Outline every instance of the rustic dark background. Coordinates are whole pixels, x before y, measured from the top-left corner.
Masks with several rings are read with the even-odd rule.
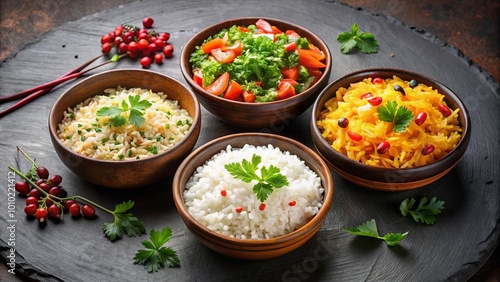
[[[467,57],[491,75],[496,81],[500,83],[500,1],[496,0],[436,0],[407,1],[391,0],[384,1],[366,0],[343,0],[339,1],[349,5],[398,19],[408,25],[420,28],[435,35],[442,40],[456,47]],[[74,0],[70,1],[36,0],[0,0],[0,62],[14,58],[17,52],[28,44],[38,41],[46,32],[68,21],[74,21],[86,16],[100,11],[117,7],[137,0]],[[470,281],[486,281],[491,282],[500,281],[500,250],[498,249],[487,262]],[[14,277],[6,272],[5,266],[0,265],[0,281],[8,281]]]

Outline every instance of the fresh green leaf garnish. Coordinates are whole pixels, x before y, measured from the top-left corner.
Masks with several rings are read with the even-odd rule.
[[[340,48],[341,52],[345,54],[351,52],[357,48],[363,53],[376,53],[378,48],[378,43],[375,38],[373,34],[366,32],[359,33],[359,28],[357,24],[353,23],[351,27],[351,32],[346,31],[338,35],[337,40],[340,44]]]
[[[143,223],[130,213],[125,213],[129,210],[134,206],[134,202],[129,200],[128,202],[124,202],[120,204],[116,205],[115,210],[111,212],[114,217],[113,223],[104,223],[102,227],[103,232],[110,241],[114,241],[122,236],[122,233],[126,233],[130,237],[134,237],[140,235],[145,232],[145,228]]]
[[[256,175],[257,167],[261,162],[261,157],[254,153],[250,162],[244,158],[241,163],[231,163],[225,165],[226,170],[234,177],[248,183],[255,179],[258,183],[253,186],[253,191],[261,202],[264,202],[272,192],[274,188],[280,188],[289,184],[286,176],[280,173],[280,169],[278,167],[271,165],[268,167],[261,167],[260,172],[261,176]]]
[[[377,108],[378,116],[380,120],[387,122],[393,122],[393,131],[399,133],[404,132],[414,118],[412,113],[409,109],[404,106],[398,105],[396,101],[389,101],[383,106]]]
[[[109,116],[112,126],[118,127],[126,124],[127,120],[121,113],[130,112],[129,115],[128,122],[138,127],[145,122],[144,116],[144,110],[148,108],[152,105],[149,101],[145,100],[140,100],[140,95],[130,95],[128,98],[128,102],[124,99],[119,107],[118,106],[108,107],[104,107],[100,108],[97,112],[97,116]]]
[[[171,248],[161,247],[171,239],[172,231],[169,227],[165,227],[160,233],[154,229],[151,230],[150,235],[150,241],[146,240],[142,241],[142,245],[147,249],[138,250],[133,259],[135,264],[139,264],[144,265],[145,269],[149,272],[156,272],[160,269],[165,265],[169,267],[175,267],[180,265],[180,261],[175,251]]]
[[[401,202],[400,207],[401,214],[406,217],[409,212],[413,219],[417,222],[424,223],[430,225],[434,224],[436,220],[436,216],[441,213],[441,210],[444,209],[444,201],[437,200],[434,196],[427,205],[427,196],[420,199],[419,205],[416,208],[412,209],[416,201],[414,198],[408,198]]]
[[[357,227],[353,228],[343,228],[343,230],[355,235],[371,237],[383,240],[389,246],[394,246],[396,245],[407,236],[409,232],[402,233],[387,233],[386,235],[382,236],[379,235],[375,219],[373,219]]]

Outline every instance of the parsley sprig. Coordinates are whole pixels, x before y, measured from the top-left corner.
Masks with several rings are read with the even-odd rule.
[[[140,221],[132,214],[127,212],[134,206],[134,202],[129,200],[128,202],[124,202],[115,206],[115,211],[106,210],[114,216],[114,221],[111,223],[103,223],[102,228],[103,232],[110,241],[114,241],[122,236],[122,233],[126,233],[130,237],[134,237],[146,232],[145,231],[144,223]]]
[[[444,209],[444,201],[438,200],[435,196],[427,204],[427,197],[422,197],[417,207],[413,208],[416,202],[415,198],[408,198],[401,202],[400,207],[401,214],[404,216],[410,214],[416,222],[424,223],[428,225],[433,225],[436,221],[436,216],[441,213],[441,210]]]
[[[343,230],[355,235],[376,238],[384,241],[389,246],[394,246],[398,244],[407,236],[409,232],[401,233],[388,233],[383,236],[380,236],[378,230],[375,219],[372,219],[357,227],[353,228],[343,228]]]
[[[340,44],[340,48],[341,52],[345,54],[355,50],[357,48],[363,53],[376,53],[378,50],[378,43],[375,38],[373,34],[366,32],[360,33],[358,25],[354,22],[351,27],[351,32],[345,31],[338,35],[337,40]]]
[[[402,105],[398,105],[396,101],[389,101],[383,106],[377,108],[378,116],[380,120],[387,122],[393,122],[393,131],[399,133],[404,132],[414,118],[413,113],[409,109]]]
[[[169,241],[172,234],[172,230],[168,227],[164,227],[160,233],[153,228],[150,232],[150,241],[146,240],[142,241],[142,245],[147,249],[138,250],[133,259],[135,264],[139,264],[144,265],[145,269],[149,272],[156,272],[160,269],[165,265],[169,267],[175,267],[180,265],[180,261],[175,251],[171,248],[163,247],[163,245]]]
[[[127,120],[121,113],[131,112],[129,114],[128,122],[138,127],[145,122],[144,116],[144,111],[152,105],[149,101],[145,100],[140,100],[140,95],[130,95],[128,98],[128,103],[126,99],[122,99],[120,106],[106,107],[100,108],[97,112],[97,116],[109,116],[111,122],[113,126],[118,127],[126,124]]]
[[[230,163],[225,165],[226,170],[234,177],[248,183],[254,180],[258,182],[253,187],[253,191],[261,202],[264,202],[273,191],[273,188],[281,188],[289,184],[286,176],[280,173],[280,169],[278,167],[271,165],[268,167],[261,166],[260,171],[261,176],[256,175],[257,167],[261,162],[261,155],[253,154],[251,161],[243,159],[241,163]]]

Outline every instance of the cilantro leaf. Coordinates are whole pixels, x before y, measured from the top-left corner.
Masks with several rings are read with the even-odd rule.
[[[128,122],[138,127],[142,125],[145,121],[144,116],[143,118],[144,113],[143,111],[148,108],[152,105],[150,101],[144,100],[140,100],[140,95],[131,95],[127,97],[129,102],[127,102],[125,98],[121,102],[120,107],[115,106],[113,107],[103,107],[97,110],[97,116],[109,116],[111,122],[113,126],[117,127],[125,125],[127,123],[127,119],[121,113],[130,112]]]
[[[271,165],[268,167],[261,167],[260,172],[261,176],[256,175],[257,167],[261,162],[261,157],[254,153],[250,162],[244,158],[241,163],[230,163],[225,165],[226,170],[234,177],[248,183],[254,180],[259,182],[253,186],[253,191],[261,202],[264,202],[272,192],[274,188],[280,188],[289,184],[286,176],[282,175],[278,167]]]
[[[129,210],[134,206],[134,201],[129,201],[115,206],[115,210],[112,213],[114,217],[114,221],[111,223],[104,223],[102,227],[103,232],[106,237],[111,241],[121,238],[122,233],[126,233],[130,237],[134,237],[140,235],[145,232],[145,228],[143,223],[130,213],[125,213]]]
[[[399,133],[404,132],[414,118],[412,113],[409,109],[402,105],[398,105],[396,101],[389,101],[383,106],[377,108],[378,118],[382,121],[389,122],[393,122],[393,131]]]
[[[357,48],[363,53],[376,53],[378,50],[378,43],[373,34],[366,32],[359,33],[359,28],[356,23],[353,23],[351,27],[351,32],[345,31],[338,35],[337,40],[340,44],[340,49],[342,53],[346,54],[353,51]]]
[[[427,197],[421,198],[418,206],[414,209],[412,209],[416,201],[414,198],[408,198],[401,202],[400,206],[400,210],[403,216],[407,216],[408,213],[413,217],[414,221],[431,225],[436,222],[436,216],[441,213],[441,210],[444,209],[444,201],[437,200],[434,196],[427,205]]]
[[[388,233],[383,236],[379,236],[378,230],[375,219],[372,219],[357,227],[353,228],[343,228],[343,230],[355,235],[362,236],[370,237],[382,240],[386,243],[387,246],[395,246],[407,236],[409,232],[401,233]]]
[[[149,272],[156,272],[160,269],[165,265],[169,267],[175,267],[180,265],[180,261],[176,253],[173,249],[164,247],[162,246],[170,240],[172,234],[172,230],[168,227],[164,227],[160,233],[153,228],[150,232],[150,241],[145,240],[141,243],[146,249],[138,250],[133,259],[135,264],[139,264],[144,265],[145,269]]]

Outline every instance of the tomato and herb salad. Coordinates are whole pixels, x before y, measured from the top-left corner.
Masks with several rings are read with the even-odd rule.
[[[319,80],[324,71],[326,56],[320,49],[293,30],[282,31],[265,20],[259,18],[254,25],[242,26],[235,25],[207,38],[190,56],[194,81],[210,93],[227,99],[245,102],[268,102],[285,99],[297,95],[310,87]]]

